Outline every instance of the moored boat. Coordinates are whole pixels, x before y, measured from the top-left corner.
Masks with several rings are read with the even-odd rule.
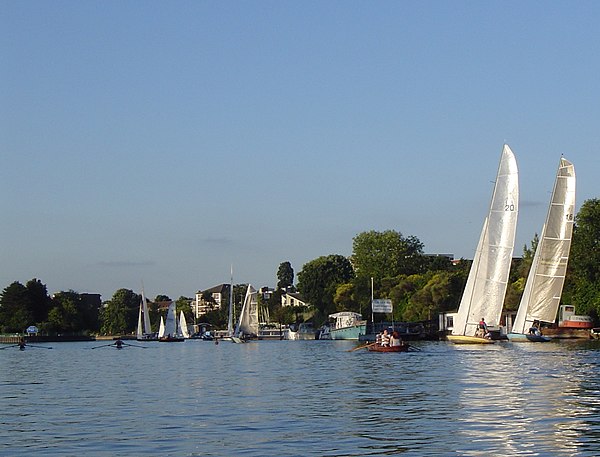
[[[330,326],[329,335],[331,340],[358,340],[360,335],[365,333],[366,327],[366,321],[362,319],[362,315],[358,313],[345,311],[344,312],[340,312],[329,315],[329,319],[333,319],[332,325]]]
[[[580,329],[589,329],[593,328],[593,321],[591,317],[586,315],[575,315],[575,307],[571,305],[564,305],[560,307],[559,321],[558,325],[559,328]]]
[[[176,313],[176,306],[173,301],[169,306],[166,319],[163,323],[162,316],[161,317],[161,325],[159,331],[159,335],[158,342],[181,342],[186,341],[178,328]]]
[[[259,328],[258,303],[258,295],[256,290],[249,284],[247,289],[245,298],[236,328],[231,338],[234,343],[240,343],[249,340],[258,338]]]

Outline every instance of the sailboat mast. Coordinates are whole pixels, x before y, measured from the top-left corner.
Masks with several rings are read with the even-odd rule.
[[[229,303],[228,324],[228,335],[230,338],[233,334],[233,267],[231,266],[230,284],[229,299]]]

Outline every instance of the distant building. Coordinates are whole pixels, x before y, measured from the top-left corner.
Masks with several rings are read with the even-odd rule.
[[[221,284],[202,291],[198,291],[195,295],[195,299],[192,305],[193,312],[196,318],[198,318],[210,311],[221,309],[224,301],[228,299],[230,286],[229,284]]]
[[[275,291],[276,290],[267,286],[266,286],[259,288],[258,292],[261,296],[264,301],[267,301],[271,298]]]
[[[102,305],[101,296],[100,294],[85,293],[81,293],[80,296],[81,300],[84,304],[94,308],[95,309],[100,309]]]
[[[302,298],[300,294],[290,292],[282,294],[281,301],[281,306],[283,307],[290,306],[294,307],[301,306],[308,306],[308,303]]]

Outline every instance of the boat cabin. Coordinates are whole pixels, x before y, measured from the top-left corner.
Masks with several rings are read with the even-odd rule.
[[[589,329],[593,328],[593,321],[591,317],[586,315],[575,315],[575,307],[571,305],[561,305],[559,309],[558,326],[565,328],[570,328]]]

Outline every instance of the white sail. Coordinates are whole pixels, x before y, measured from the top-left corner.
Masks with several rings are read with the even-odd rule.
[[[183,336],[185,338],[190,338],[190,336],[185,316],[184,312],[180,310],[180,316],[178,324],[179,328],[178,334]]]
[[[504,145],[488,215],[484,222],[483,228],[458,311],[454,321],[453,335],[474,336],[480,319],[484,317],[488,325],[495,326],[499,324],[507,285],[514,244],[518,211],[519,188],[518,183],[518,171],[515,157],[508,145]]]
[[[160,319],[160,324],[159,328],[158,337],[161,338],[165,336],[166,335],[165,330],[165,325],[162,315]]]
[[[561,157],[546,218],[523,293],[515,321],[511,332],[523,334],[527,333],[535,321],[550,323],[555,321],[561,298],[566,272],[574,222],[576,180],[574,166],[567,160]]]
[[[234,336],[238,338],[245,336],[258,336],[258,299],[256,290],[249,284],[240,315],[238,323],[235,330]]]
[[[144,291],[143,287],[142,286],[142,300],[143,322],[143,333],[147,334],[151,334],[152,333],[149,313],[148,311],[147,302]]]
[[[143,337],[143,333],[142,314],[142,304],[140,304],[139,312],[138,317],[138,322],[137,327],[136,336],[138,339]]]
[[[164,326],[165,335],[175,336],[177,329],[175,309],[175,303],[171,302],[168,309],[166,318]]]

